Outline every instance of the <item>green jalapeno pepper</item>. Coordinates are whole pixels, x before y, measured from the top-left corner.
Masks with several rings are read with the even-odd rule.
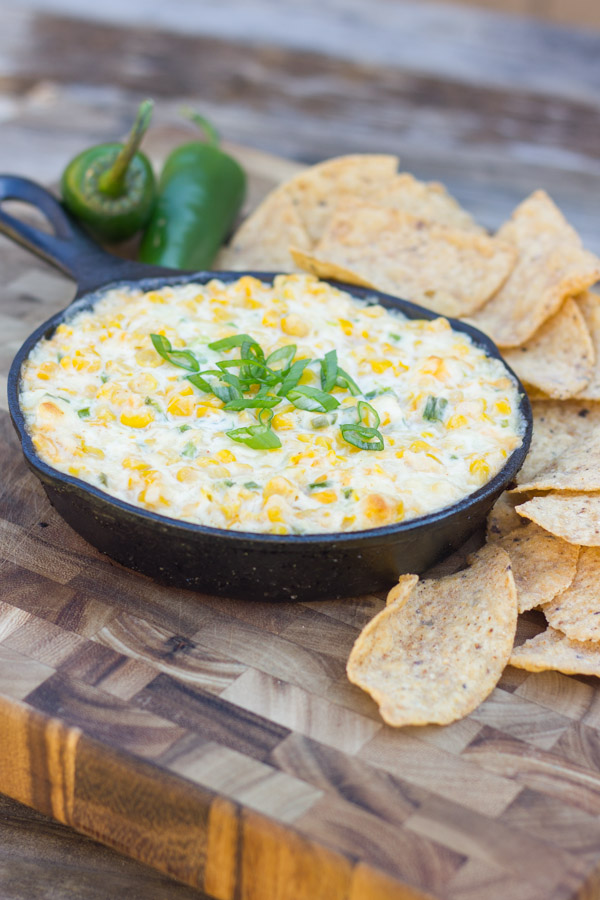
[[[144,227],[150,216],[156,199],[156,187],[154,175],[150,162],[138,148],[150,122],[153,106],[153,100],[146,100],[140,105],[133,127],[125,143],[107,143],[98,145],[82,152],[69,163],[62,176],[61,191],[64,205],[96,236],[107,241],[120,241],[130,237]]]
[[[168,267],[194,270],[209,269],[244,200],[246,184],[245,174],[240,165],[220,148],[219,136],[211,124],[200,115],[185,110],[186,115],[202,128],[206,137],[206,142],[194,141],[181,145],[168,156],[160,177],[157,201],[141,243],[139,259],[144,262]]]

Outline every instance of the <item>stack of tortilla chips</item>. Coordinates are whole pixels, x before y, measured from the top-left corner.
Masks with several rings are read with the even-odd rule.
[[[489,236],[439,183],[422,183],[408,173],[398,173],[396,156],[358,155],[330,160],[302,172],[274,190],[240,228],[217,262],[220,268],[310,272],[394,294],[445,315],[465,318],[491,336],[531,394],[534,417],[533,443],[515,489],[500,498],[489,517],[487,545],[472,558],[469,569],[440,579],[419,581],[418,576],[403,576],[388,597],[388,605],[362,631],[348,661],[348,678],[375,697],[384,719],[392,725],[446,723],[469,713],[492,691],[507,663],[532,671],[555,669],[563,672],[600,675],[600,296],[589,289],[600,279],[600,259],[583,248],[580,239],[545,191],[537,191],[523,201],[494,236]],[[540,607],[548,622],[547,630],[513,649],[518,613]]]

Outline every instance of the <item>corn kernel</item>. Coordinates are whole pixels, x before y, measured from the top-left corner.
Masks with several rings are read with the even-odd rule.
[[[421,440],[417,440],[412,443],[409,448],[412,452],[431,451],[434,449],[431,445],[426,442]]]
[[[269,529],[269,533],[279,535],[283,535],[288,533],[288,528],[283,524],[275,524]]]
[[[179,482],[184,483],[190,483],[198,480],[201,474],[197,471],[198,470],[188,466],[184,466],[177,471],[176,477]]]
[[[448,419],[446,423],[446,429],[455,429],[463,426],[467,424],[467,420],[465,416],[459,414],[455,414]]]
[[[143,395],[149,394],[158,387],[158,383],[155,377],[148,373],[142,373],[128,382],[128,387],[134,392]]]
[[[346,319],[342,318],[338,320],[342,330],[346,336],[352,336],[354,328],[353,323]]]
[[[52,375],[54,375],[58,367],[56,363],[52,361],[46,361],[40,365],[37,373],[37,377],[42,380],[49,380]]]
[[[268,327],[276,327],[279,323],[280,319],[280,315],[277,311],[273,310],[267,310],[263,316],[262,321],[263,326]]]
[[[290,314],[281,320],[281,328],[287,335],[294,336],[304,337],[309,333],[310,327],[302,318],[294,314]]]
[[[234,453],[227,449],[223,449],[216,453],[216,457],[223,463],[230,463],[236,461],[236,457]]]
[[[138,350],[135,355],[135,359],[138,365],[155,368],[164,364],[164,359],[153,349],[146,349]]]
[[[392,363],[388,360],[370,360],[370,364],[372,369],[375,373],[380,374],[392,367]]]
[[[484,483],[488,480],[490,472],[490,468],[488,464],[484,459],[478,458],[471,463],[468,470],[473,474],[479,476],[480,483]]]
[[[138,428],[143,428],[150,424],[154,419],[152,412],[148,409],[142,409],[144,410],[123,411],[120,416],[120,422],[127,427]]]
[[[265,500],[274,495],[285,496],[294,495],[296,491],[293,485],[285,478],[281,476],[276,476],[268,481],[263,490],[263,496]]]
[[[324,504],[330,504],[336,502],[337,498],[336,492],[332,490],[326,490],[322,491],[314,492],[313,491],[312,496],[317,502]]]
[[[503,400],[497,401],[495,405],[498,412],[502,414],[510,414],[511,410],[511,407],[507,400]]]
[[[190,416],[194,411],[194,398],[189,396],[182,396],[178,394],[171,399],[167,407],[167,411],[174,416]]]
[[[271,422],[273,428],[281,430],[288,430],[294,428],[294,423],[292,418],[288,415],[282,414],[277,414],[273,416],[272,424]]]

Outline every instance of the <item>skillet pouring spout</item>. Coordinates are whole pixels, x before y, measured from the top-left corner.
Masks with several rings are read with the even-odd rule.
[[[169,585],[248,600],[297,601],[322,598],[342,598],[390,588],[402,573],[420,573],[464,543],[484,522],[491,505],[514,478],[525,458],[531,438],[532,415],[525,391],[507,366],[521,393],[520,409],[525,425],[522,445],[510,455],[502,469],[488,483],[459,502],[427,516],[367,531],[300,535],[278,535],[226,530],[198,525],[163,516],[124,502],[77,478],[54,469],[37,456],[19,402],[22,367],[37,344],[80,310],[91,310],[109,287],[120,286],[147,291],[187,283],[205,284],[215,277],[229,284],[248,274],[270,284],[278,273],[254,272],[182,272],[152,267],[118,258],[99,247],[77,226],[52,194],[33,182],[12,175],[0,177],[0,231],[79,282],[75,302],[40,326],[28,337],[14,359],[8,381],[9,410],[28,464],[42,483],[50,501],[67,523],[99,550],[129,568]],[[435,319],[437,314],[398,298],[369,289],[331,282],[359,300],[375,301],[388,309],[400,310],[408,319]],[[16,218],[2,207],[8,199],[28,203],[44,215],[53,229],[50,235]],[[500,359],[499,351],[487,337],[465,323],[450,319],[451,328],[468,335],[490,357]]]

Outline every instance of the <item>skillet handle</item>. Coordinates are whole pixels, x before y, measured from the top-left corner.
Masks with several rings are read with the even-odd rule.
[[[35,182],[22,177],[10,175],[0,175],[0,232],[74,279],[79,285],[78,294],[87,293],[110,281],[131,278],[133,268],[138,272],[138,266],[105,251],[88,236],[75,222],[53,194]],[[2,209],[3,202],[8,200],[18,201],[32,206],[42,213],[52,226],[54,232],[48,233],[20,220]]]

